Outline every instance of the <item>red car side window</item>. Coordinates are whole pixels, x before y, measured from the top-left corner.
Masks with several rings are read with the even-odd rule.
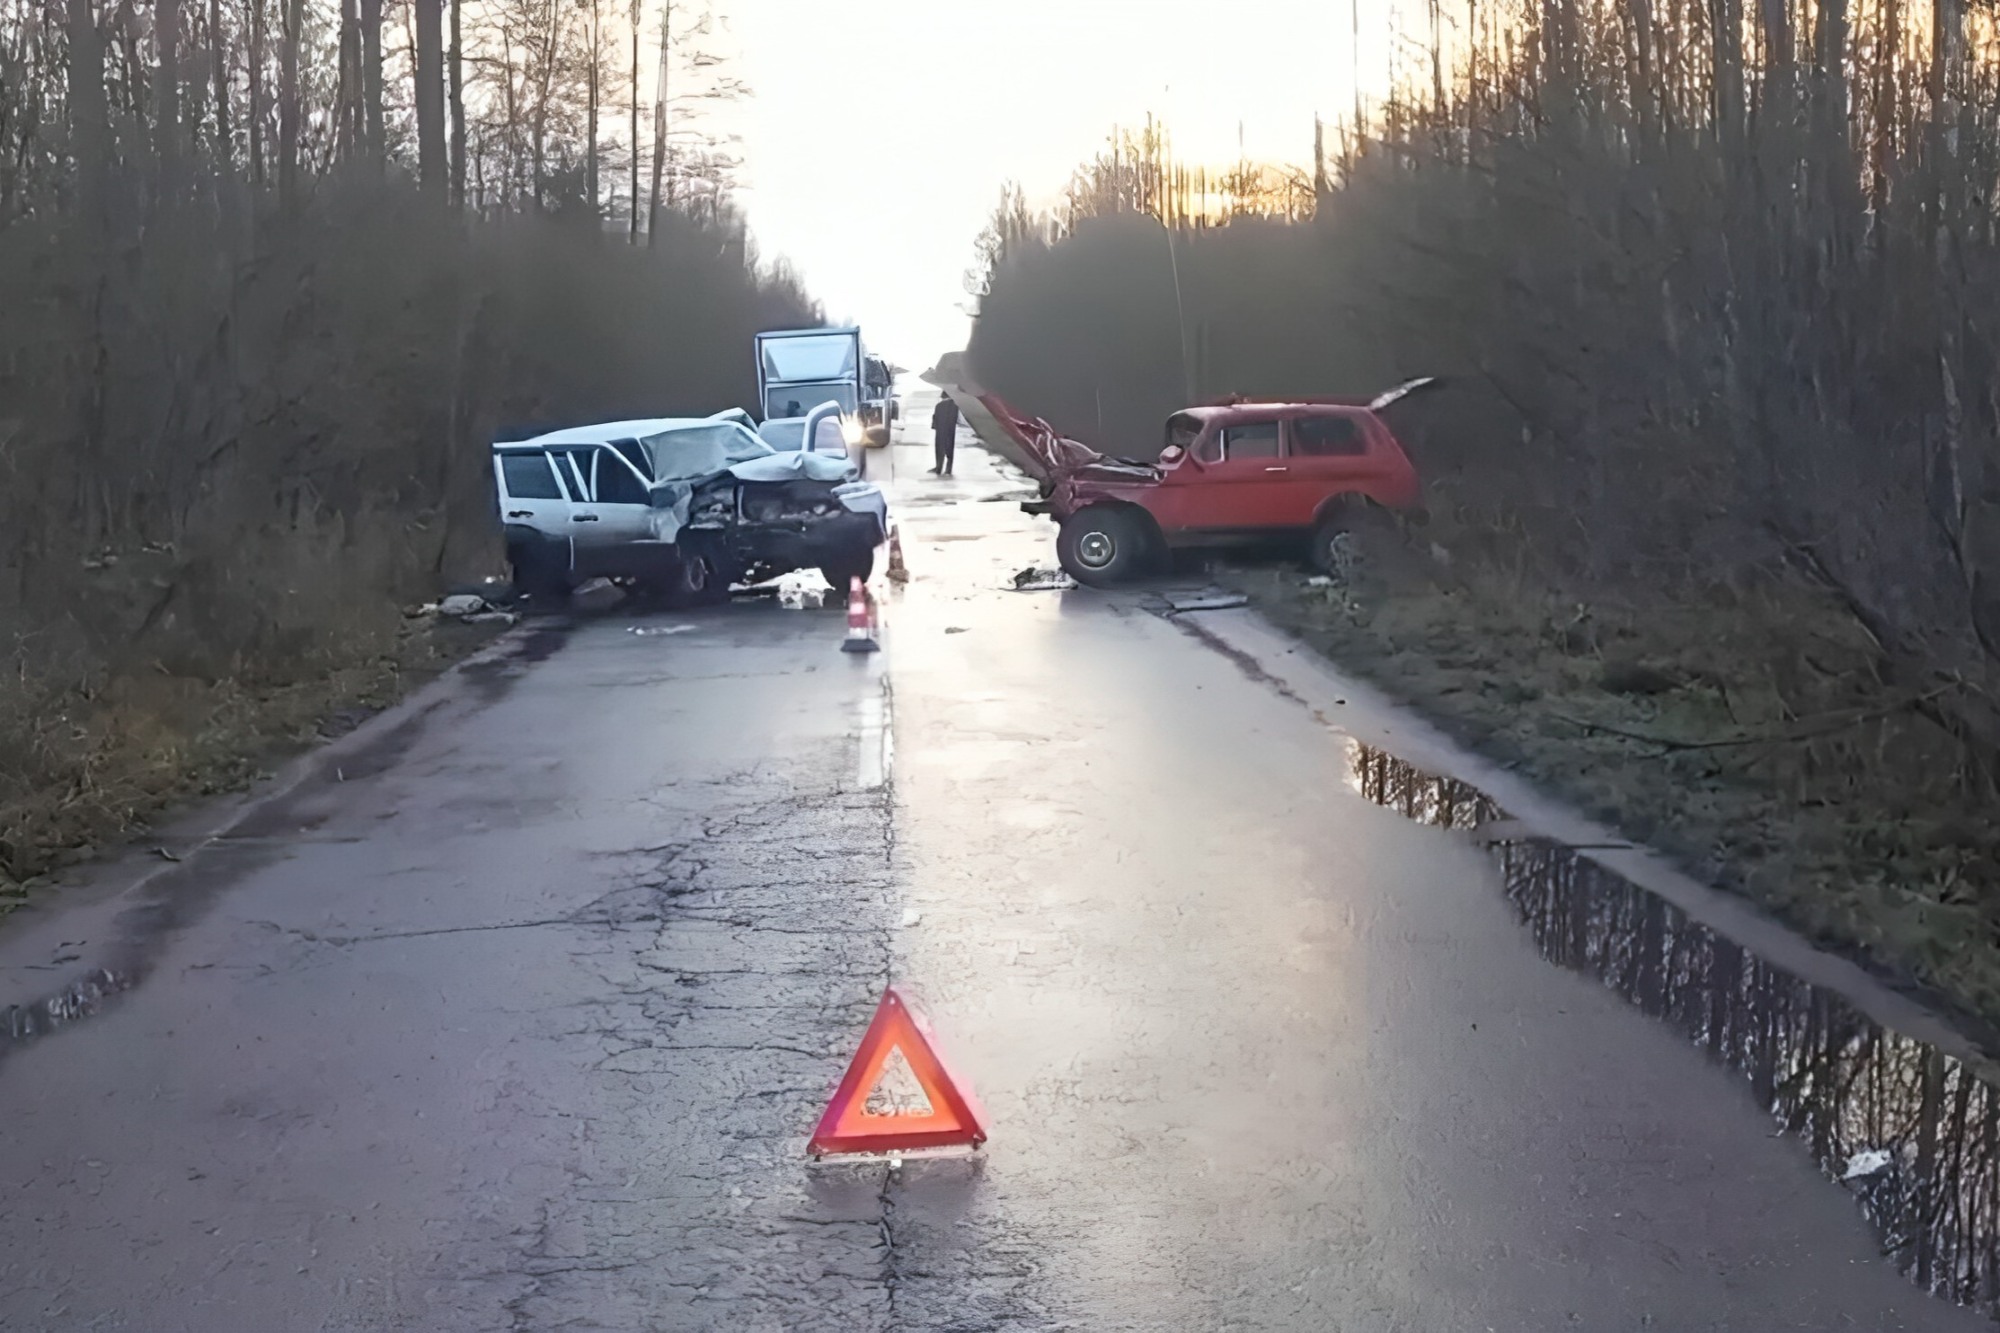
[[[1223,432],[1225,460],[1232,461],[1264,458],[1277,459],[1279,452],[1279,427],[1277,422],[1260,422],[1226,428]]]
[[[1292,424],[1293,452],[1301,457],[1357,456],[1367,453],[1367,442],[1358,422],[1353,417],[1307,417],[1294,420]]]

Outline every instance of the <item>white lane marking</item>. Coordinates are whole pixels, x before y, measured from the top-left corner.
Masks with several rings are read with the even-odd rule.
[[[865,791],[879,790],[887,785],[891,775],[893,758],[892,711],[888,679],[884,678],[878,691],[863,697],[858,706],[857,789]]]

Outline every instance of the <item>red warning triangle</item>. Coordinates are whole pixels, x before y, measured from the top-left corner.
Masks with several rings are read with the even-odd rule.
[[[888,1152],[921,1148],[980,1145],[987,1137],[982,1115],[971,1097],[950,1074],[935,1047],[928,1027],[891,986],[885,993],[853,1059],[809,1143],[809,1154]],[[892,1080],[903,1083],[902,1089],[889,1086]]]

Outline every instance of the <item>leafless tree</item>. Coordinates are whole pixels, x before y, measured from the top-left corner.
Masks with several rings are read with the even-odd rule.
[[[594,89],[604,86],[590,24],[513,0],[454,14],[448,53],[439,0],[418,0],[385,41],[381,0],[218,1],[0,0],[0,655],[0,899],[66,845],[112,835],[166,797],[213,743],[208,716],[242,716],[247,701],[372,667],[399,643],[400,604],[495,563],[487,451],[496,434],[567,419],[705,412],[752,394],[751,332],[814,317],[796,280],[759,267],[726,196],[663,212],[647,253],[610,245],[560,216],[591,198]],[[163,682],[201,708],[157,717],[133,701]],[[529,15],[541,22],[539,45],[515,25]]]

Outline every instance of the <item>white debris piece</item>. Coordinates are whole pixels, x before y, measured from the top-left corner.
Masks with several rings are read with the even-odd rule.
[[[1841,1178],[1844,1182],[1871,1176],[1887,1168],[1893,1159],[1888,1150],[1872,1149],[1860,1152],[1851,1157]]]
[[[833,591],[816,571],[806,570],[783,576],[779,581],[778,602],[782,608],[790,610],[822,610]]]
[[[1164,596],[1174,612],[1185,612],[1227,609],[1247,605],[1248,599],[1246,595],[1227,592],[1219,589],[1207,589],[1195,593],[1169,592]]]
[[[489,606],[485,599],[475,594],[455,594],[441,599],[437,606],[438,614],[455,618],[463,618],[479,614],[488,610]]]

